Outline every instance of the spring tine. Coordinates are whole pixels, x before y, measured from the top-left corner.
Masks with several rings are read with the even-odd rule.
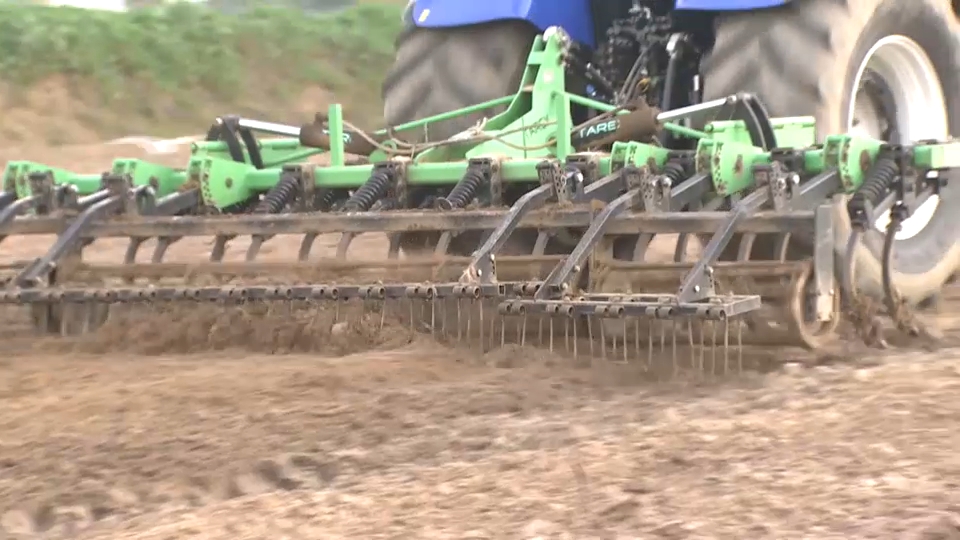
[[[469,310],[467,312],[466,335],[468,340],[472,339],[472,326],[473,312],[475,307],[474,305],[477,300],[471,299],[470,306]]]
[[[500,346],[502,347],[506,344],[507,340],[506,335],[506,329],[507,325],[506,321],[506,317],[500,317]],[[483,341],[481,338],[480,346],[480,350],[483,350]]]
[[[412,299],[407,299],[408,305],[410,323],[410,327],[411,331],[415,330],[415,324],[414,303]],[[339,311],[339,306],[338,309]]]
[[[481,298],[478,303],[479,303],[479,328],[480,350],[486,352],[487,350],[485,345],[484,332],[484,326],[485,322],[484,315],[484,302]]]
[[[549,321],[549,351],[552,353],[554,350],[554,319],[552,316]]]
[[[659,333],[660,343],[660,352],[661,357],[664,353],[665,349],[665,326],[662,321],[657,321],[657,325],[660,331]]]
[[[607,348],[605,330],[606,325],[604,324],[605,320],[600,319],[599,323],[600,337],[601,359],[605,361],[607,360]]]
[[[690,353],[690,368],[695,370],[696,362],[696,350],[694,344],[694,331],[692,321],[690,317],[686,318],[687,328],[688,345]]]
[[[538,314],[538,343],[541,347],[544,343],[543,336],[543,317]]]
[[[625,364],[629,363],[629,358],[627,358],[627,319],[623,319],[622,323],[623,325],[623,363]]]
[[[593,320],[591,316],[587,316],[588,335],[588,339],[590,350],[590,355],[592,359],[595,356],[594,345],[593,324],[592,321]]]
[[[497,310],[494,310],[492,314],[489,316],[490,322],[490,329],[489,334],[491,343],[494,341],[496,322],[499,318],[503,326],[503,317],[498,314]],[[526,317],[526,315],[523,316]]]
[[[431,323],[430,321],[431,329],[431,334],[435,339],[436,335],[436,299],[434,298],[431,302]]]
[[[383,299],[380,305],[381,308],[379,324],[379,330],[382,331],[385,325],[386,312],[388,307],[387,299]]]
[[[568,320],[565,318],[563,321],[564,345],[565,351],[570,352],[569,336],[568,325]]]
[[[611,352],[612,358],[616,358],[618,350],[617,339],[616,333],[614,332],[612,336],[612,341]],[[613,323],[613,320],[609,321]]]
[[[95,313],[96,305],[91,303],[85,303],[80,305],[80,310],[82,318],[82,333],[85,335],[90,333],[91,329],[91,320]]]
[[[462,298],[457,298],[456,302],[457,316],[457,341],[460,342],[463,340],[463,333],[462,310]]]
[[[634,319],[634,343],[637,356],[638,360],[640,357],[640,333],[639,320]]]
[[[703,324],[698,325],[699,329],[699,346],[698,363],[697,367],[699,372],[701,373],[704,371],[705,349],[705,330]]]
[[[312,329],[316,328],[318,322],[322,311],[319,306],[315,306],[308,329]],[[240,307],[244,305],[244,303],[242,300],[235,303],[236,307]],[[383,327],[383,319],[381,319],[380,329],[384,328]]]
[[[439,303],[440,315],[440,321],[441,337],[446,341],[448,336],[447,335],[448,308],[449,306],[448,301],[444,301]]]
[[[672,322],[672,353],[671,357],[673,368],[674,377],[677,377],[679,374],[679,366],[677,348],[677,323],[675,319]]]
[[[527,326],[527,317],[523,315],[522,320],[522,324],[520,330],[520,342],[522,347],[526,345],[526,339],[525,341],[526,336]]]
[[[653,364],[654,353],[653,352],[654,341],[653,328],[653,323],[654,322],[650,321],[647,326],[648,330],[647,349],[647,360],[645,368],[647,370],[649,370]]]
[[[724,341],[724,359],[723,374],[727,375],[729,371],[729,320],[724,319],[723,323]]]
[[[711,332],[711,374],[716,376],[717,360],[717,347],[716,330],[717,332],[716,324],[712,321],[710,322]]]
[[[738,373],[743,373],[743,358],[742,337],[743,325],[738,323],[737,328],[737,340],[738,362]]]
[[[572,321],[573,333],[573,351],[574,359],[576,362],[579,358],[578,337],[578,332],[577,325],[575,320]]]

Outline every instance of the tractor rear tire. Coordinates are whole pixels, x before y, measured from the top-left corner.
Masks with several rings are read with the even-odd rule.
[[[396,60],[383,85],[384,116],[390,127],[467,107],[516,93],[519,88],[531,47],[538,30],[525,21],[499,21],[463,27],[445,28],[418,28],[408,21],[396,42]],[[408,142],[442,141],[469,128],[485,118],[491,118],[506,109],[504,105],[435,123],[425,130],[397,133]],[[401,236],[400,245],[405,253],[432,251],[440,236],[435,233],[406,233]],[[470,255],[478,246],[480,235],[463,233],[452,241],[447,253],[458,255]],[[521,252],[528,242],[522,242]]]
[[[880,45],[896,40],[917,45],[903,47],[936,73],[928,87],[939,88],[945,111],[928,119],[927,124],[903,121],[898,142],[943,138],[960,133],[960,29],[949,0],[796,0],[783,7],[722,16],[717,19],[715,45],[702,64],[705,101],[744,91],[758,95],[773,117],[812,115],[817,119],[818,137],[851,131],[856,83],[867,58],[879,58]],[[957,231],[960,226],[960,186],[952,185],[944,190],[932,218],[916,235],[895,242],[894,284],[908,302],[921,302],[935,295],[960,266],[960,245]],[[856,262],[858,284],[867,294],[880,294],[882,232],[872,229],[866,236]],[[843,201],[837,201],[835,228],[838,250],[843,250],[851,229]],[[899,103],[887,108],[905,112],[903,105],[923,106],[923,100],[902,99],[908,92],[904,90]],[[753,253],[769,248],[769,243],[758,240]],[[887,63],[901,69],[907,62],[891,62]],[[937,116],[947,116],[936,130]]]
[[[466,27],[446,28],[417,28],[408,24],[396,41],[396,61],[383,83],[384,116],[388,124],[394,126],[467,107],[516,93],[524,71],[528,54],[538,30],[524,21],[498,21]],[[431,125],[429,131],[403,134],[418,141],[446,139],[474,125],[484,117],[491,117],[505,110],[506,105]]]

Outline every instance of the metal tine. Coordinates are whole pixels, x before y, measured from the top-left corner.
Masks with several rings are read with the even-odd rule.
[[[743,370],[743,346],[742,341],[743,323],[737,325],[737,335],[738,367],[738,374],[742,374]]]
[[[629,364],[628,351],[628,347],[627,319],[623,317],[622,321],[623,353],[623,364]]]
[[[711,330],[711,374],[715,376],[716,375],[717,361],[717,330],[716,325],[714,321],[710,321],[709,323]]]
[[[520,346],[526,346],[526,339],[527,323],[528,319],[525,315],[521,317],[522,322],[520,326]]]
[[[724,345],[724,363],[723,374],[726,375],[729,373],[729,330],[730,332],[729,324],[729,320],[725,319],[723,321]]]
[[[611,358],[616,359],[618,355],[618,345],[616,333],[614,332],[612,336],[611,343]]]
[[[699,345],[697,369],[699,373],[703,373],[704,369],[705,353],[705,331],[703,323],[697,325],[699,329]]]
[[[654,325],[653,320],[647,324],[648,333],[647,342],[647,358],[646,369],[649,371],[654,364],[654,355],[653,351],[654,341]]]
[[[575,362],[579,363],[579,356],[578,333],[578,326],[575,320],[571,320],[570,322],[573,328],[573,353]]]
[[[678,327],[676,319],[671,320],[672,328],[672,362],[674,377],[678,377],[680,369],[678,358],[677,343],[677,337]]]
[[[380,310],[379,331],[382,332],[385,326],[386,319],[386,315],[388,308],[388,301],[385,297],[380,304]]]
[[[485,323],[484,316],[484,301],[482,298],[478,301],[479,305],[479,325],[478,323],[479,332],[480,350],[483,352],[487,352],[486,345],[485,347],[484,330]]]
[[[600,330],[600,343],[602,359],[606,361],[607,359],[605,327],[606,327],[602,318],[599,322]]]
[[[587,342],[590,343],[590,357],[594,359],[595,355],[593,348],[593,317],[587,314]]]
[[[552,316],[549,321],[549,350],[552,354],[554,351],[554,326],[555,320]]]
[[[640,354],[640,331],[639,320],[634,320],[634,340],[636,353],[639,360]]]
[[[506,340],[505,341],[506,322],[506,318],[501,316],[500,321],[500,339],[501,347],[505,346]],[[520,324],[519,320],[517,324]]]
[[[438,302],[435,298],[434,302],[438,309],[440,332],[440,337],[445,343],[447,340],[447,312],[448,302],[446,299]]]

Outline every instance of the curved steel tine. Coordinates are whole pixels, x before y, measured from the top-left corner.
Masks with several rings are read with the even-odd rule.
[[[267,237],[263,235],[256,235],[252,237],[250,245],[249,245],[244,259],[248,262],[254,261],[258,255],[264,243],[267,239]]]
[[[167,251],[171,245],[180,239],[180,237],[159,237],[151,258],[151,263],[161,263]]]
[[[399,253],[401,245],[401,235],[398,233],[388,234],[388,240],[389,244],[388,251],[388,260],[395,260],[399,258]]]
[[[228,242],[232,239],[232,237],[220,235],[216,237],[214,246],[211,252],[210,258],[210,262],[222,262],[225,255]]]
[[[298,260],[302,262],[308,260],[315,242],[319,235],[316,233],[306,233],[301,241],[300,247],[298,253]]]
[[[346,232],[342,234],[337,246],[336,254],[336,258],[341,259],[345,259],[350,246],[357,234],[352,232]]]

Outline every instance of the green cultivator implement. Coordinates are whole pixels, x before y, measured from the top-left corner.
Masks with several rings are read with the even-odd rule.
[[[0,196],[0,239],[20,235],[58,235],[46,255],[8,270],[0,303],[29,305],[35,325],[46,331],[94,330],[118,304],[158,306],[190,301],[219,305],[290,305],[300,313],[351,303],[384,317],[390,306],[410,324],[448,339],[479,340],[486,349],[508,342],[537,343],[578,354],[628,359],[667,347],[718,350],[755,342],[817,348],[843,328],[850,327],[872,343],[884,343],[880,331],[891,319],[902,332],[923,334],[911,307],[922,299],[901,292],[894,268],[894,234],[910,211],[941,191],[949,170],[960,166],[960,143],[924,142],[908,147],[838,133],[818,145],[812,118],[769,118],[757,99],[744,94],[663,113],[642,104],[615,108],[566,91],[563,66],[568,38],[554,29],[535,40],[518,94],[379,132],[366,132],[347,123],[336,105],[302,128],[229,117],[218,119],[205,142],[196,143],[184,170],[123,158],[104,174],[79,174],[30,162],[9,162]],[[435,122],[500,106],[507,110],[448,140],[411,144]],[[164,263],[168,246],[193,235],[214,238],[207,263]],[[97,249],[97,239],[129,238],[123,264],[93,265],[80,255]],[[300,235],[299,253],[284,264],[257,261],[262,247],[280,235]],[[388,240],[377,258],[347,254],[353,240],[371,232]],[[231,240],[252,238],[242,262],[224,260]],[[310,256],[319,240],[336,234],[333,250]],[[875,227],[880,215],[890,215],[889,226]]]

